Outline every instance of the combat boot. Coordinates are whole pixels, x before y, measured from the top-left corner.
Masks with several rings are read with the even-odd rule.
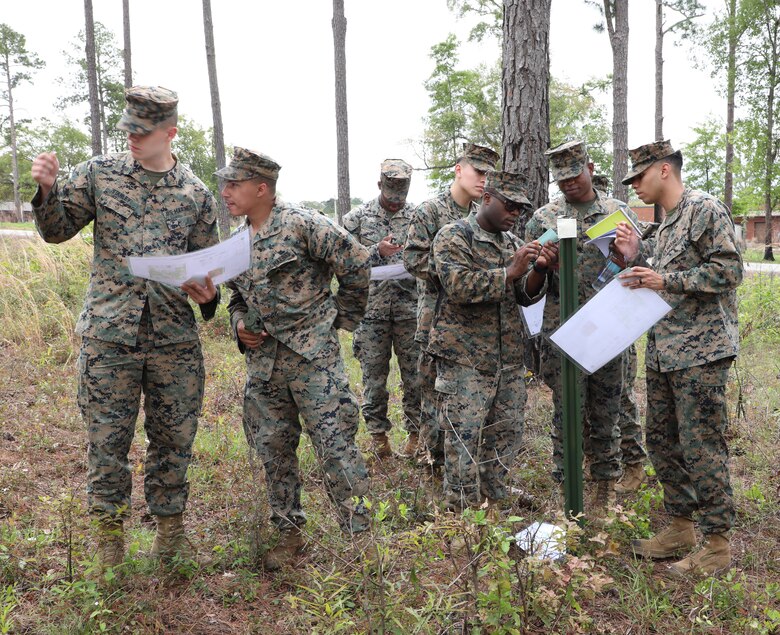
[[[489,497],[486,500],[486,519],[490,524],[494,525],[499,523],[501,519],[500,508],[500,503],[497,499],[493,499]]]
[[[616,479],[609,479],[607,480],[601,480],[597,481],[597,489],[594,501],[593,512],[592,516],[594,520],[605,518],[610,508],[615,506],[616,502],[616,494],[615,489]]]
[[[304,538],[299,527],[294,526],[282,529],[279,533],[279,539],[276,545],[266,553],[263,559],[264,568],[268,571],[275,571],[281,568],[285,564],[291,563],[293,557],[299,553],[304,545]]]
[[[120,565],[124,560],[124,539],[123,522],[120,520],[112,520],[110,521],[100,521],[97,527],[97,551],[96,558],[101,570]]]
[[[625,466],[623,474],[621,478],[615,486],[615,491],[619,494],[628,494],[637,491],[641,485],[646,479],[646,474],[642,463],[633,463]]]
[[[372,434],[372,450],[378,459],[382,459],[392,457],[392,451],[388,437],[385,432],[379,432],[381,433]]]
[[[419,442],[419,434],[416,432],[409,432],[407,440],[404,446],[401,454],[405,457],[414,457],[417,453]]]
[[[670,525],[654,536],[649,539],[639,539],[631,541],[634,554],[647,558],[660,559],[667,558],[677,555],[680,551],[696,547],[696,538],[693,520],[683,517],[674,517]]]
[[[670,572],[679,575],[693,574],[712,575],[728,570],[731,564],[731,552],[729,540],[726,534],[709,534],[706,538],[702,548],[695,553],[680,561],[674,563],[669,566]]]
[[[182,559],[196,560],[196,554],[184,530],[182,513],[169,516],[157,516],[157,529],[151,551],[152,556],[164,562],[171,562],[177,555]],[[208,564],[204,560],[201,564]]]

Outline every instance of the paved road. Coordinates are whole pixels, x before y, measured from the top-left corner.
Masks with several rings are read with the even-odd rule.
[[[745,271],[749,273],[755,273],[780,274],[780,264],[766,263],[745,263]]]
[[[37,236],[37,234],[35,231],[25,230],[0,229],[0,237],[10,237],[33,238]]]

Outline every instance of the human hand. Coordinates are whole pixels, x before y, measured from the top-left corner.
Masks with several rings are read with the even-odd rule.
[[[616,237],[614,241],[615,248],[622,254],[626,261],[630,261],[636,257],[639,251],[639,237],[634,229],[625,222],[619,222],[616,227]]]
[[[537,257],[536,264],[538,264],[539,268],[551,268],[557,265],[559,253],[557,243],[547,242],[542,248],[541,254]]]
[[[394,255],[403,249],[402,245],[400,245],[393,243],[393,233],[389,234],[378,243],[378,251],[381,257],[385,258]]]
[[[652,269],[644,267],[632,267],[618,275],[623,285],[632,289],[645,288],[656,290],[662,290],[666,287],[662,276]]]
[[[55,152],[41,153],[33,160],[31,171],[32,178],[39,184],[44,199],[47,197],[53,186],[56,181],[60,165]]]
[[[259,333],[255,333],[246,329],[243,320],[239,320],[237,324],[237,334],[240,341],[249,349],[255,349],[259,347],[269,335],[265,330]]]
[[[541,244],[536,240],[525,244],[513,254],[512,263],[507,267],[506,272],[508,281],[512,281],[519,278],[526,273],[531,262],[539,257],[542,250]]]
[[[212,301],[216,295],[216,288],[211,279],[210,276],[206,275],[204,281],[205,284],[201,284],[195,280],[188,281],[181,285],[181,289],[186,292],[191,299],[198,304],[205,304]]]

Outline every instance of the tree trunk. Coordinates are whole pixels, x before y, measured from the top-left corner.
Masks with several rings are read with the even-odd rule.
[[[24,222],[24,213],[19,191],[19,180],[18,157],[17,143],[15,127],[13,95],[12,93],[11,66],[10,55],[6,53],[5,66],[8,70],[7,75],[7,84],[9,115],[11,154],[13,190],[14,204],[16,212],[19,216],[20,222]]]
[[[343,216],[349,212],[351,206],[349,172],[348,110],[347,105],[346,72],[346,59],[345,48],[347,21],[344,12],[344,0],[333,0],[333,11],[332,26],[334,41],[335,91],[336,126],[337,130],[337,202],[336,211],[338,224],[341,224]]]
[[[100,155],[102,151],[101,132],[101,124],[97,78],[95,36],[92,0],[84,0],[85,14],[85,28],[86,50],[87,72],[90,108],[91,138],[92,156]]]
[[[503,142],[502,165],[505,170],[525,174],[528,179],[529,199],[535,209],[547,203],[549,176],[547,159],[544,153],[549,148],[549,41],[551,0],[504,0],[503,24],[502,83],[503,95],[502,114]]]
[[[656,4],[656,33],[655,56],[655,141],[661,141],[664,139],[663,134],[663,40],[664,36],[663,21],[663,4],[662,0],[655,0]],[[662,209],[660,203],[654,203],[654,222],[659,223],[661,222]]]
[[[765,157],[764,194],[765,216],[765,249],[763,259],[769,261],[774,261],[772,242],[773,233],[772,214],[773,205],[772,198],[772,177],[776,155],[774,136],[774,115],[775,87],[777,80],[777,62],[778,58],[777,49],[777,24],[774,24],[774,33],[770,34],[772,41],[773,54],[768,72],[768,81],[769,89],[767,100],[766,148]]]
[[[129,89],[132,85],[131,45],[130,28],[129,0],[122,0],[123,10],[123,24],[124,46],[123,52],[124,68],[124,87]]]
[[[213,140],[216,162],[218,169],[225,167],[225,152],[223,127],[217,75],[211,6],[210,0],[203,0],[203,16],[207,63],[210,87],[211,102],[213,121]],[[230,218],[223,200],[219,196],[218,223],[221,235],[223,239],[228,237],[230,233]],[[220,192],[222,188],[221,178],[219,182]]]
[[[628,187],[621,182],[627,172],[628,158],[627,137],[628,133],[627,112],[627,73],[629,29],[628,16],[628,0],[604,0],[605,15],[613,56],[613,197],[624,201],[628,201]]]
[[[724,202],[731,214],[733,205],[733,177],[734,143],[735,92],[736,80],[736,63],[737,31],[736,22],[737,0],[729,0],[729,7],[727,83],[727,108],[726,131],[725,166]]]
[[[101,71],[102,68],[101,61],[97,56],[98,52],[96,48],[96,69],[98,92],[99,97],[98,101],[99,109],[102,153],[107,155],[108,149],[108,129],[105,110],[105,105],[106,101],[105,97],[105,93]]]

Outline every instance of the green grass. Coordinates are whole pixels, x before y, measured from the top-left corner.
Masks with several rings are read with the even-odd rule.
[[[92,247],[78,240],[57,247],[28,241],[0,249],[0,633],[186,632],[201,633],[577,633],[581,632],[776,633],[780,627],[780,523],[777,428],[780,421],[780,323],[780,283],[770,276],[750,276],[739,290],[742,353],[728,389],[731,419],[732,475],[738,514],[733,540],[736,570],[719,580],[676,580],[664,576],[664,565],[638,561],[629,555],[629,540],[646,535],[665,521],[661,488],[653,478],[637,495],[624,499],[622,512],[603,529],[572,529],[573,558],[555,565],[522,558],[507,536],[534,520],[552,520],[555,511],[549,441],[550,394],[536,381],[529,388],[524,452],[510,473],[512,482],[541,496],[539,511],[510,506],[498,527],[488,524],[482,509],[459,518],[441,512],[441,485],[400,458],[372,465],[371,500],[373,519],[370,535],[353,540],[339,531],[335,510],[325,495],[321,474],[306,434],[299,447],[308,547],[299,565],[271,576],[257,564],[276,536],[270,524],[263,469],[246,445],[241,420],[245,365],[230,337],[224,304],[214,321],[202,326],[207,379],[203,410],[189,475],[191,486],[187,523],[194,546],[214,559],[209,567],[180,566],[174,571],[162,569],[144,555],[153,540],[153,526],[142,497],[144,443],[141,417],[130,456],[134,487],[131,519],[128,523],[128,556],[118,581],[94,580],[92,531],[85,510],[85,436],[75,400],[77,379],[72,359],[77,342],[71,332],[83,298]],[[391,384],[392,445],[403,444],[398,373],[394,363]],[[351,384],[360,398],[361,372],[351,352],[351,335],[342,333],[342,350]],[[451,541],[463,535],[474,549],[468,554],[452,552]],[[644,401],[643,349],[640,345],[639,400]],[[362,424],[357,442],[365,452],[370,445]]]
[[[22,223],[18,222],[0,222],[0,229],[19,230],[35,231],[35,223],[31,221],[27,221]]]

